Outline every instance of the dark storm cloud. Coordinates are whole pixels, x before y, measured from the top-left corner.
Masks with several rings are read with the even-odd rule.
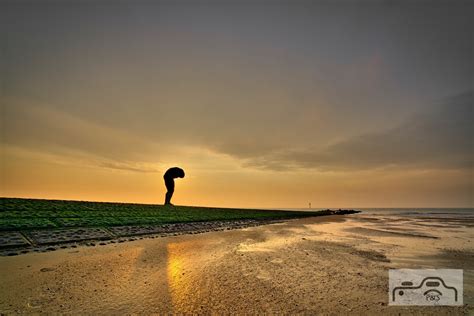
[[[448,99],[442,104],[435,107],[428,112],[421,113],[397,127],[364,135],[352,137],[319,150],[305,149],[290,149],[256,157],[247,160],[246,165],[261,168],[277,170],[288,170],[302,168],[313,168],[323,170],[336,170],[367,169],[397,166],[402,167],[415,167],[421,169],[441,168],[456,169],[463,169],[472,168],[473,160],[473,143],[474,127],[472,123],[473,114],[474,92],[468,92]]]

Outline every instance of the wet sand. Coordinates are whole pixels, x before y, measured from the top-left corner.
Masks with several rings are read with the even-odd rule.
[[[473,312],[473,262],[472,227],[447,221],[419,222],[360,215],[309,218],[237,230],[139,240],[125,243],[73,249],[66,249],[45,253],[34,253],[12,257],[0,257],[1,280],[0,287],[0,313],[137,314],[189,313],[210,314],[260,314],[264,313],[307,314],[374,314],[403,315],[416,314],[459,315]],[[402,307],[388,306],[388,269],[401,267],[420,268],[464,268],[464,307]]]

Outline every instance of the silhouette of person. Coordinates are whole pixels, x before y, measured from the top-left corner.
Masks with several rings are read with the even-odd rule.
[[[175,184],[174,181],[175,178],[184,178],[185,174],[183,169],[176,167],[172,167],[165,172],[164,177],[165,185],[167,189],[167,191],[165,197],[165,205],[174,205],[172,204],[171,203],[171,199],[173,195],[174,191]]]

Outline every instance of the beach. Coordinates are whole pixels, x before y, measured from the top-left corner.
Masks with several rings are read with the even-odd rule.
[[[304,218],[266,225],[233,230],[145,239],[92,247],[83,247],[9,257],[0,257],[2,280],[0,287],[0,313],[133,314],[193,313],[204,314],[260,314],[264,313],[307,314],[370,314],[405,315],[416,314],[459,315],[473,313],[473,296],[474,248],[472,238],[473,221],[448,216],[422,219],[391,215],[384,216],[364,212],[360,214]],[[388,270],[392,268],[449,268],[464,269],[464,306],[456,307],[388,306]]]

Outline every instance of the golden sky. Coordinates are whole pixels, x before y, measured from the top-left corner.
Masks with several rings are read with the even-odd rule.
[[[356,5],[349,3],[282,2],[278,4],[199,1],[195,3],[79,1],[42,3],[5,1],[0,4],[0,19],[10,27],[1,29],[1,139],[0,196],[151,203],[163,203],[165,190],[162,176],[168,167],[179,166],[186,170],[186,178],[176,180],[175,204],[236,207],[305,208],[311,202],[313,207],[473,207],[472,138],[473,71],[471,39],[472,22],[467,3],[434,1],[430,4],[385,3]]]

